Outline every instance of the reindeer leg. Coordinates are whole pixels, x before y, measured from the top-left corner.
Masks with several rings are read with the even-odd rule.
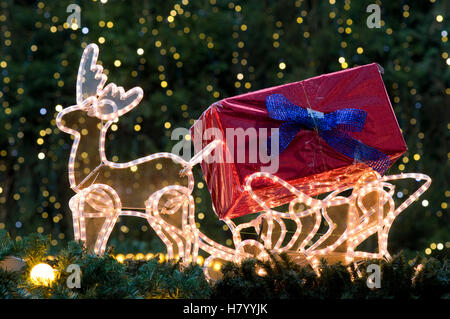
[[[160,223],[163,229],[170,229],[172,232],[170,238],[171,236],[173,240],[176,243],[178,251],[178,255],[180,259],[185,257],[185,253],[184,255],[185,249],[184,244],[182,239],[184,236],[184,234],[181,234],[181,232],[171,225],[161,220]],[[189,242],[189,239],[186,239],[187,242]],[[188,236],[189,238],[189,234],[187,234]],[[175,256],[171,257],[174,258]]]
[[[199,248],[199,231],[196,227],[195,222],[195,206],[193,197],[190,194],[189,199],[188,215],[187,217],[188,225],[185,227],[189,228],[193,236],[193,241],[191,255],[192,253],[192,261],[190,262],[197,263],[197,260]]]
[[[102,243],[105,241],[106,243],[107,239],[105,240],[105,236],[108,228],[111,221],[111,219],[110,217],[106,217],[106,218],[99,233],[98,232],[97,237],[94,248],[94,253],[98,255],[103,255],[104,251],[102,251],[101,246],[102,248]]]
[[[189,224],[190,206],[190,196],[188,196],[186,200],[185,200],[183,204],[182,223],[182,232],[187,235],[185,235],[184,252],[184,258],[183,263],[187,265],[190,261],[189,259],[193,260],[192,252],[194,237],[194,235]]]
[[[80,196],[79,200],[78,209],[78,220],[79,226],[80,240],[84,243],[86,243],[86,227],[84,214],[85,200],[85,196],[83,191],[78,195]]]
[[[191,262],[193,263],[197,263],[198,254],[199,248],[199,237],[198,232],[194,230],[193,232],[194,242],[193,240],[192,251],[192,258]]]
[[[167,250],[168,258],[171,259],[173,258],[173,245],[171,242],[163,232],[161,227],[154,219],[154,217],[150,216],[146,218],[148,219],[149,224],[154,230],[166,246]]]
[[[80,216],[79,207],[79,196],[80,195],[76,194],[69,201],[69,206],[71,210],[72,214],[73,223],[74,235],[74,240],[79,242],[80,238],[80,233],[79,214]]]
[[[94,252],[99,255],[103,255],[105,251],[108,240],[118,218],[120,212],[116,211],[110,216],[106,217],[105,221],[102,226],[102,228],[98,235],[95,245]]]
[[[153,195],[149,197],[149,198],[146,202],[146,209],[145,213],[147,216],[147,220],[149,224],[153,229],[166,246],[168,257],[169,258],[173,258],[173,246],[171,242],[163,232],[161,226],[159,225],[161,217],[158,214],[156,217],[152,216],[153,205],[154,205],[153,199]],[[157,206],[154,208],[157,209]]]

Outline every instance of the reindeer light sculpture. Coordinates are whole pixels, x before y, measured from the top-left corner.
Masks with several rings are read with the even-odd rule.
[[[266,173],[254,173],[246,178],[245,189],[260,206],[262,213],[249,222],[236,225],[231,219],[224,219],[232,233],[234,248],[226,247],[209,238],[195,226],[195,206],[192,194],[194,188],[193,167],[207,157],[218,147],[223,146],[223,142],[215,139],[189,161],[170,153],[157,153],[126,162],[109,161],[105,152],[106,134],[114,121],[137,106],[143,97],[143,90],[137,86],[128,91],[111,83],[106,85],[107,78],[98,62],[98,46],[91,44],[84,49],[78,72],[76,92],[76,105],[65,108],[57,115],[56,122],[59,129],[74,138],[69,158],[68,169],[70,186],[76,193],[68,202],[72,212],[75,240],[88,241],[86,219],[100,220],[99,227],[93,234],[91,244],[96,254],[103,254],[112,230],[120,216],[133,216],[146,219],[167,248],[168,258],[180,257],[186,263],[196,261],[200,249],[210,255],[205,262],[205,272],[210,275],[207,268],[215,259],[238,262],[247,257],[267,258],[267,251],[274,253],[286,252],[291,255],[300,263],[308,263],[318,272],[319,259],[325,257],[348,263],[367,258],[390,258],[387,248],[388,233],[396,216],[417,199],[430,186],[431,180],[427,175],[413,173],[381,177],[376,171],[370,171],[351,187],[336,189],[331,185],[325,185],[330,193],[323,199],[309,197],[279,177]],[[278,183],[296,196],[288,205],[288,212],[281,212],[273,209],[252,190],[252,181],[267,178]],[[408,178],[426,182],[396,208],[393,198],[395,186],[387,182]],[[378,240],[378,253],[356,251],[359,244],[376,233]],[[164,173],[158,178],[145,173],[154,162],[164,160],[171,162],[162,171],[162,163],[155,166]],[[249,239],[242,240],[241,234],[245,228],[254,228],[262,240]],[[99,146],[90,139],[85,144],[81,143],[82,136],[94,134]],[[152,187],[146,182],[150,179],[162,181],[160,188]],[[295,229],[288,238],[287,221],[294,223]],[[77,130],[78,124],[91,122],[89,129]],[[328,227],[324,234],[318,234],[319,229],[324,222]],[[88,152],[95,153],[94,160],[87,159]],[[71,128],[69,113],[76,122]],[[176,176],[170,185],[168,175]],[[344,192],[350,190],[352,195],[343,196]],[[296,209],[296,205],[302,205],[302,209]]]
[[[133,216],[145,218],[167,246],[169,255],[173,257],[173,244],[177,245],[180,257],[191,254],[192,249],[198,250],[195,236],[191,229],[196,227],[192,218],[193,214],[192,193],[194,185],[192,170],[186,170],[187,186],[174,185],[167,187],[153,194],[148,190],[147,195],[138,196],[138,203],[131,202],[131,210],[123,206],[119,190],[124,182],[123,178],[110,179],[105,183],[99,183],[98,179],[101,173],[105,173],[106,177],[110,177],[110,171],[120,171],[127,175],[137,170],[139,166],[157,159],[168,159],[184,168],[189,164],[180,157],[169,153],[159,153],[143,157],[129,162],[119,163],[109,161],[105,154],[105,146],[106,134],[114,120],[128,112],[138,105],[143,96],[142,88],[136,87],[126,92],[123,88],[111,83],[105,86],[107,78],[103,71],[103,67],[97,63],[98,55],[98,47],[94,44],[90,44],[85,49],[79,67],[77,81],[77,104],[64,109],[57,115],[56,122],[59,129],[73,136],[73,143],[69,159],[68,169],[70,186],[77,194],[70,199],[69,206],[72,210],[75,239],[86,242],[86,218],[100,218],[104,219],[94,245],[94,252],[100,255],[104,252],[109,236],[119,216]],[[82,134],[76,130],[67,126],[66,122],[63,118],[68,114],[76,111],[86,112],[88,116],[96,122],[99,129],[98,138],[98,149],[100,161],[96,167],[87,174],[79,173],[78,176],[84,177],[80,182],[77,178],[77,170],[82,165],[75,165]],[[173,196],[172,200],[166,203],[175,206],[168,209],[164,208],[162,214],[172,214],[181,206],[183,210],[182,219],[183,235],[172,226],[167,224],[159,213],[158,203],[163,195]],[[173,230],[176,236],[168,236],[167,229]],[[185,241],[185,248],[180,237]],[[143,200],[143,196],[147,197],[147,201]]]

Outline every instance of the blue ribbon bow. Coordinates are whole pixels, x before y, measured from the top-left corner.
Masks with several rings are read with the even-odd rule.
[[[390,158],[383,153],[349,136],[346,132],[358,132],[363,129],[367,114],[364,110],[350,108],[342,109],[328,113],[324,113],[301,107],[294,104],[287,99],[284,95],[278,94],[274,94],[266,97],[266,107],[269,115],[272,119],[284,121],[279,128],[279,153],[283,152],[303,126],[308,129],[317,129],[319,136],[333,148],[339,152],[357,161],[363,162],[381,174],[384,174],[391,164]],[[270,149],[272,135],[267,142]]]

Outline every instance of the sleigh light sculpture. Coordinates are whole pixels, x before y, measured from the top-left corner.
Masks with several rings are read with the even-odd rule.
[[[320,258],[325,257],[350,263],[365,258],[390,258],[387,248],[388,234],[394,219],[429,187],[432,179],[422,174],[403,174],[383,177],[375,171],[369,171],[363,175],[352,186],[338,187],[321,184],[329,194],[321,200],[307,195],[279,177],[268,173],[256,173],[249,175],[245,182],[245,190],[260,206],[261,213],[249,222],[237,224],[230,218],[223,219],[232,233],[234,248],[225,247],[206,236],[195,225],[195,206],[192,194],[195,185],[192,168],[211,154],[215,149],[223,146],[223,141],[216,139],[201,150],[189,161],[170,153],[157,153],[126,162],[109,161],[105,152],[107,133],[117,119],[136,107],[143,98],[143,89],[136,87],[127,91],[113,83],[106,84],[107,78],[98,62],[98,47],[92,43],[85,48],[79,67],[76,88],[76,105],[65,108],[57,115],[56,124],[60,130],[71,135],[73,139],[68,166],[70,187],[77,193],[68,201],[72,214],[75,240],[80,240],[100,255],[104,253],[110,235],[120,215],[144,218],[166,246],[169,259],[179,257],[185,263],[196,261],[200,249],[209,255],[205,262],[205,268],[216,259],[239,262],[246,257],[267,258],[267,251],[275,253],[285,252],[292,256],[300,263],[307,262],[317,271]],[[260,199],[251,184],[265,179],[282,187],[295,198],[289,202],[287,212],[275,211],[266,200]],[[393,198],[395,187],[391,182],[401,179],[412,179],[425,182],[400,205],[396,207]],[[358,245],[375,233],[377,237],[379,252],[373,253],[357,251]],[[261,236],[257,239],[243,239],[244,230],[250,228]],[[150,179],[161,181],[161,187],[152,189],[144,183]],[[158,179],[153,175],[155,164],[159,161],[167,161],[171,164],[156,164],[162,174]],[[329,228],[323,233],[318,232],[325,221]],[[89,222],[93,230],[87,231]],[[343,197],[343,192],[352,193]],[[90,127],[81,129],[83,125]]]

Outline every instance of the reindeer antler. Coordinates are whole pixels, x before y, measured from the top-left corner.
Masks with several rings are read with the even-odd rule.
[[[89,44],[85,49],[82,56],[78,72],[76,91],[77,93],[77,104],[82,105],[88,98],[92,97],[96,98],[90,106],[88,110],[88,115],[97,117],[103,120],[111,120],[121,116],[139,104],[143,96],[143,90],[139,87],[135,87],[125,92],[124,88],[113,83],[111,83],[104,87],[108,77],[103,72],[103,67],[97,63],[99,49],[96,44]]]
[[[99,99],[97,107],[95,116],[101,119],[106,120],[110,120],[121,116],[126,113],[139,104],[143,97],[143,90],[139,87],[135,87],[125,92],[124,88],[120,86],[116,86],[114,83],[110,83],[103,89],[99,95]]]
[[[95,44],[89,44],[84,50],[82,56],[79,67],[78,72],[76,88],[76,96],[77,104],[82,104],[84,100],[92,96],[96,97],[101,91],[107,80],[107,76],[103,72],[103,67],[97,63],[98,56],[99,52],[99,47]]]

